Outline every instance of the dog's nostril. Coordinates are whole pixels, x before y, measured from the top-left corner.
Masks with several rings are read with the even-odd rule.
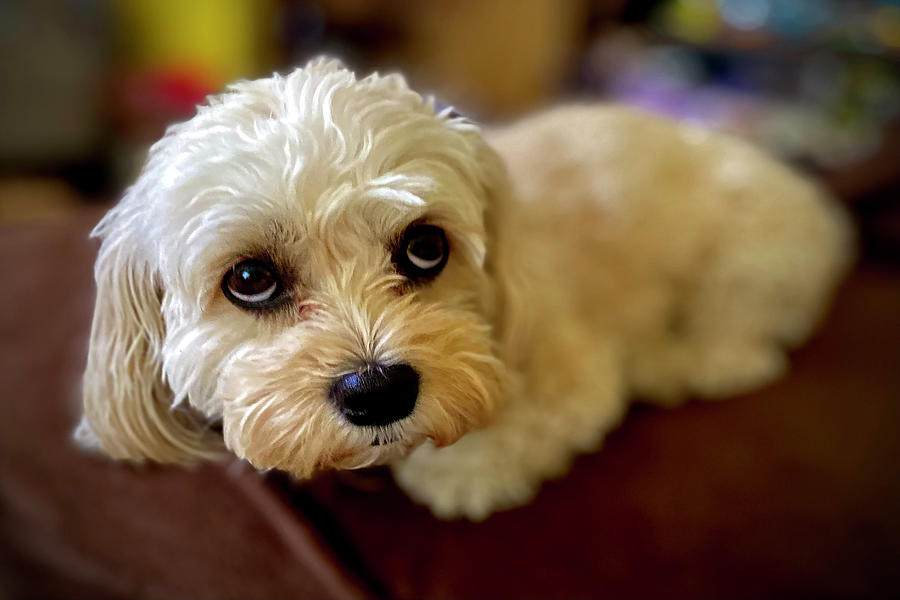
[[[348,373],[337,377],[332,384],[330,392],[331,400],[346,419],[355,425],[364,426],[386,425],[412,414],[417,399],[419,384],[419,374],[407,363],[387,366],[370,365],[361,371]]]

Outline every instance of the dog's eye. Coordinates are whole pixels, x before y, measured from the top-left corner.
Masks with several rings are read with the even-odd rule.
[[[277,276],[275,267],[269,262],[257,259],[249,259],[236,264],[225,276],[222,283],[222,288],[225,295],[232,303],[244,308],[269,308],[279,298],[281,291],[281,284]]]
[[[410,227],[405,231],[400,245],[394,255],[394,261],[400,273],[413,280],[430,278],[436,276],[446,264],[449,252],[448,242],[444,231],[438,227],[429,225],[415,225]]]

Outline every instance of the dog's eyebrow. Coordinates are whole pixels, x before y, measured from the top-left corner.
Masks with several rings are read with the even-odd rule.
[[[274,220],[259,228],[254,240],[247,240],[250,242],[233,248],[232,259],[254,257],[265,257],[278,264],[284,264],[286,248],[298,244],[304,240],[305,236],[302,231],[278,221]]]
[[[294,227],[287,226],[282,222],[278,220],[273,220],[259,229],[259,234],[258,241],[251,246],[255,251],[263,251],[271,253],[277,253],[280,247],[302,241],[304,237],[303,233]]]
[[[368,187],[377,187],[394,186],[402,183],[404,188],[408,189],[417,193],[427,193],[434,190],[435,184],[432,178],[425,176],[408,173],[403,172],[403,168],[407,163],[394,168],[392,171],[379,176],[373,179],[368,183]]]
[[[369,189],[365,194],[367,199],[388,201],[393,204],[398,203],[410,206],[425,206],[425,201],[418,195],[410,191],[384,186]]]
[[[420,207],[425,206],[424,196],[434,192],[436,186],[433,180],[429,177],[394,171],[377,177],[368,183],[363,195],[368,199],[375,200],[383,200],[393,204],[400,204],[413,207]]]

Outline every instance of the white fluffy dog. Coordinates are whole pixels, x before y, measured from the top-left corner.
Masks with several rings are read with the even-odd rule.
[[[236,83],[154,145],[142,175],[94,231],[103,240],[96,266],[98,293],[84,384],[85,419],[79,433],[114,458],[182,463],[219,456],[227,449],[261,469],[281,469],[304,479],[319,470],[390,463],[401,487],[440,516],[477,518],[529,501],[544,480],[562,474],[576,453],[593,450],[622,416],[632,395],[672,405],[687,396],[724,397],[768,383],[785,369],[785,350],[809,335],[848,260],[850,241],[844,216],[814,185],[754,148],[732,139],[622,108],[578,105],[557,109],[501,130],[485,132],[449,111],[438,112],[397,75],[357,78],[334,60],[317,60],[287,76]]]

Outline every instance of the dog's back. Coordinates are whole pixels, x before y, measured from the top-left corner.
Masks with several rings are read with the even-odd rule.
[[[852,257],[852,235],[844,212],[818,186],[746,142],[623,107],[596,105],[561,107],[488,134],[488,140],[505,160],[519,200],[514,209],[523,255],[539,254],[537,274],[549,286],[581,291],[580,318],[597,326],[597,335],[615,335],[622,340],[632,387],[638,394],[670,402],[691,393],[719,397],[761,385],[778,375],[785,365],[784,349],[804,341],[823,313],[833,289]]]

